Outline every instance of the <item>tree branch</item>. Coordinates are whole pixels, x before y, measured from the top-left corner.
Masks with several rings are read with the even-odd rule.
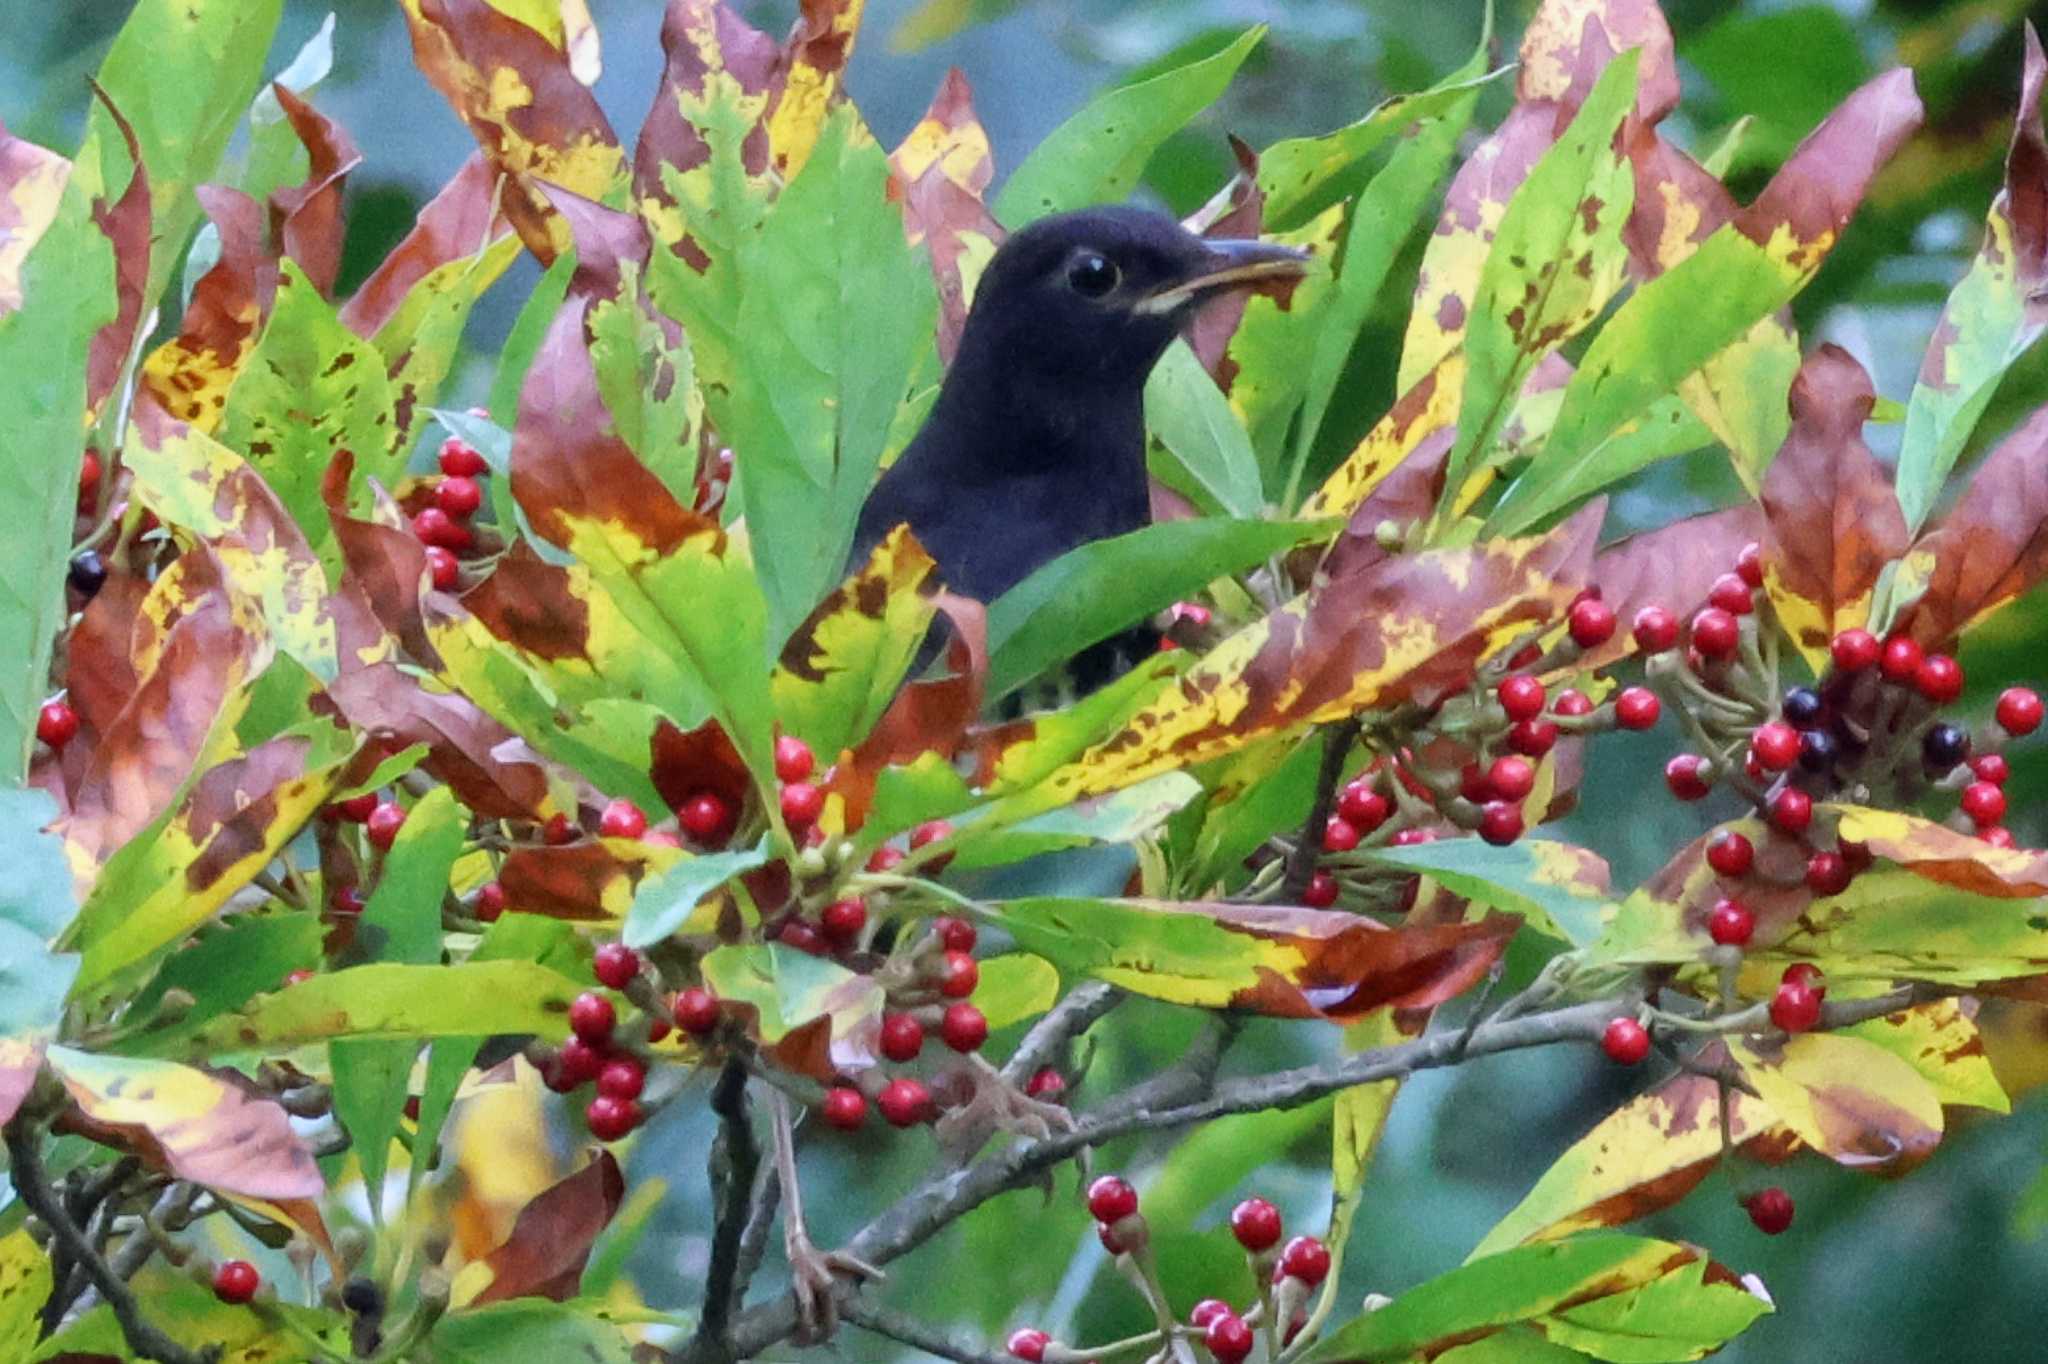
[[[1091,980],[1078,984],[1031,1028],[1000,1072],[1013,1085],[1023,1085],[1042,1067],[1051,1063],[1064,1047],[1122,1002],[1125,994],[1104,982]]]
[[[906,1314],[864,1300],[857,1296],[850,1296],[840,1306],[841,1315],[848,1321],[869,1331],[957,1364],[1006,1364],[1002,1358],[958,1344],[939,1331]]]
[[[165,1364],[214,1364],[221,1351],[216,1345],[197,1352],[181,1346],[144,1318],[133,1290],[112,1268],[67,1213],[41,1162],[39,1135],[29,1122],[19,1121],[6,1127],[5,1142],[10,1158],[10,1178],[24,1205],[50,1229],[53,1238],[75,1262],[83,1265],[92,1283],[110,1308],[130,1349],[138,1356]]]
[[[1362,722],[1354,717],[1330,726],[1324,731],[1325,746],[1318,774],[1314,802],[1300,837],[1288,856],[1281,897],[1284,903],[1299,903],[1313,876],[1317,859],[1321,852],[1323,831],[1332,811],[1337,783],[1342,774],[1345,756],[1362,731]]]
[[[745,1090],[748,1074],[743,1062],[736,1058],[727,1062],[711,1093],[710,1106],[722,1121],[710,1155],[711,1179],[718,1204],[698,1330],[680,1358],[692,1361],[731,1358],[726,1340],[732,1315],[737,1305],[735,1290],[743,1237],[760,1162],[760,1148],[751,1124],[750,1109]]]

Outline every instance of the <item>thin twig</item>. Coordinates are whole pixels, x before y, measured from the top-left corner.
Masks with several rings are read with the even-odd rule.
[[[956,1364],[1005,1364],[1002,1358],[955,1342],[939,1331],[906,1314],[853,1296],[840,1304],[841,1315],[848,1321],[864,1329]]]
[[[1122,1002],[1124,993],[1102,981],[1087,981],[1078,985],[1033,1025],[1001,1071],[1003,1078],[1013,1084],[1024,1084],[1042,1067],[1053,1062],[1065,1046]]]
[[[727,1062],[711,1092],[710,1107],[722,1122],[709,1157],[710,1178],[718,1205],[698,1331],[682,1357],[686,1359],[714,1359],[731,1357],[726,1338],[736,1302],[735,1289],[742,1239],[762,1153],[751,1124],[751,1114],[746,1092],[748,1073],[737,1058]]]
[[[781,1186],[779,1173],[771,1166],[761,1172],[742,1236],[734,1275],[733,1298],[736,1305],[743,1302],[753,1279],[765,1258],[768,1242],[780,1205]]]
[[[1300,838],[1289,854],[1282,895],[1283,903],[1299,903],[1314,874],[1316,861],[1322,847],[1323,831],[1333,807],[1337,782],[1341,776],[1346,755],[1362,731],[1362,721],[1351,717],[1324,730],[1325,747],[1318,774],[1314,801]]]
[[[85,1266],[95,1288],[109,1306],[129,1348],[138,1356],[165,1364],[215,1364],[221,1349],[215,1345],[196,1352],[178,1344],[145,1318],[130,1284],[120,1278],[67,1214],[41,1162],[38,1133],[26,1121],[8,1125],[5,1136],[10,1162],[10,1178],[24,1205],[48,1227],[55,1239],[71,1257]]]

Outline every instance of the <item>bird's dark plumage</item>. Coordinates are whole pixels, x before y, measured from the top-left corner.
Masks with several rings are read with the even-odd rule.
[[[1291,249],[1252,241],[1203,240],[1166,215],[1119,206],[1043,218],[1008,238],[980,280],[954,363],[924,427],[879,482],[862,510],[853,550],[857,563],[898,524],[906,522],[936,561],[949,590],[988,603],[1046,563],[1083,543],[1135,530],[1150,521],[1142,395],[1148,373],[1204,300],[1259,280],[1299,274],[1301,257]]]

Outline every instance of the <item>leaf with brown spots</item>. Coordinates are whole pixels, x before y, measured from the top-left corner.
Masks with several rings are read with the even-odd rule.
[[[473,1306],[534,1296],[563,1302],[575,1296],[593,1244],[617,1213],[624,1196],[624,1179],[617,1162],[609,1152],[600,1150],[589,1164],[535,1196],[520,1212],[506,1241],[483,1258],[492,1276],[472,1300]]]
[[[1864,844],[1874,854],[1918,876],[1982,896],[2025,899],[2048,897],[2048,853],[2015,848],[2001,848],[1932,820],[1904,812],[1831,802],[1820,809],[1838,817],[1841,840]]]
[[[992,916],[1026,949],[1072,972],[1082,972],[1147,997],[1207,1008],[1239,1008],[1273,1016],[1351,1021],[1383,1008],[1426,1008],[1456,996],[1483,977],[1521,923],[1519,916],[1492,915],[1478,922],[1390,928],[1353,914],[1288,907],[1218,903],[1037,897],[991,904]]]
[[[939,299],[937,344],[941,361],[949,364],[958,346],[968,310],[970,283],[1004,239],[1004,232],[986,206],[984,196],[994,172],[989,140],[976,115],[967,79],[957,67],[951,68],[926,114],[890,156],[890,194],[901,202],[909,242],[927,247]]]
[[[2048,406],[2037,410],[1976,466],[1966,491],[1951,510],[1916,543],[1914,555],[1929,554],[1934,562],[1926,590],[1898,624],[1927,647],[1948,647],[1958,635],[1996,609],[2016,599],[2048,577]]]
[[[1608,641],[1583,654],[1580,667],[1603,667],[1636,649],[1630,625],[1642,607],[1658,604],[1684,620],[1695,606],[1704,602],[1715,580],[1727,572],[1744,545],[1761,540],[1765,527],[1764,516],[1755,503],[1745,501],[1729,508],[1682,519],[1661,528],[1632,535],[1603,548],[1594,559],[1592,578],[1620,624]]]
[[[1634,117],[1643,124],[1656,125],[1678,105],[1680,88],[1671,30],[1656,0],[1546,0],[1527,26],[1520,46],[1516,88],[1518,102],[1548,101],[1564,109],[1575,109],[1589,99],[1605,66],[1615,55],[1635,49],[1641,53]]]
[[[1841,1030],[1840,1034],[1878,1046],[1903,1060],[1932,1085],[1941,1102],[1979,1107],[2001,1113],[2010,1112],[2011,1102],[1987,1058],[1985,1042],[1977,1026],[1978,1003],[1970,998],[1940,999]]]
[[[428,690],[392,662],[378,662],[367,667],[347,668],[326,691],[327,698],[351,726],[394,751],[416,744],[427,744],[430,753],[422,765],[430,774],[454,787],[465,805],[484,818],[544,820],[557,809],[547,773],[538,756],[525,743],[462,696]]]
[[[99,1055],[64,1047],[50,1047],[47,1061],[77,1107],[85,1133],[135,1154],[152,1167],[220,1192],[267,1200],[316,1198],[326,1192],[325,1180],[283,1108],[236,1072],[197,1069],[169,1061]]]
[[[508,906],[515,911],[571,921],[623,922],[641,883],[688,859],[686,855],[671,848],[630,840],[590,838],[559,846],[527,845],[513,849],[503,860],[496,878],[507,893]]]
[[[113,246],[118,315],[93,335],[88,366],[87,411],[95,414],[120,382],[134,348],[147,302],[152,256],[152,212],[148,175],[133,127],[102,91],[94,88],[126,145],[131,169],[127,185],[118,198],[111,198],[105,188],[93,204],[93,219]]]
[[[1941,1139],[1944,1125],[1941,1103],[1929,1081],[1899,1056],[1868,1041],[1827,1033],[1810,1033],[1789,1037],[1727,1038],[1731,1059],[1767,1107],[1809,1147],[1847,1167],[1873,1173],[1902,1174],[1924,1161]]]
[[[1466,365],[1462,350],[1452,350],[1433,368],[1412,384],[1300,509],[1303,519],[1352,514],[1388,474],[1407,463],[1425,443],[1442,433],[1442,454],[1434,458],[1439,470],[1435,477],[1441,488],[1441,464],[1454,432]]]
[[[499,11],[486,0],[402,0],[417,66],[462,118],[493,163],[510,181],[502,207],[526,244],[545,265],[571,245],[571,235],[540,186],[558,186],[583,197],[624,207],[629,181],[624,154],[595,97],[578,77],[571,49]]]
[[[374,491],[372,519],[358,519],[349,513],[348,498],[354,463],[352,451],[339,451],[322,481],[322,494],[346,575],[341,591],[355,598],[361,610],[404,646],[413,660],[432,667],[439,661],[422,622],[421,605],[427,565],[424,545],[405,527],[395,504],[380,490]],[[356,667],[371,661],[358,656],[350,660]]]
[[[1763,547],[1767,589],[1779,621],[1817,672],[1824,669],[1830,640],[1842,629],[1863,626],[1869,618],[1872,596],[1885,565],[1906,551],[1908,538],[1904,517],[1887,478],[1860,434],[1876,400],[1868,375],[1848,353],[1829,343],[1816,350],[1802,366],[1791,392],[1792,430],[1764,479],[1761,500],[1767,524]]]
[[[866,0],[801,0],[800,15],[783,47],[782,90],[767,124],[772,165],[787,183],[799,174],[817,141],[832,105],[839,99],[845,65],[851,58]]]
[[[1721,831],[1732,830],[1749,838],[1756,848],[1756,874],[1743,886],[1742,901],[1757,915],[1753,950],[1759,951],[1796,932],[1814,897],[1802,882],[1806,853],[1799,845],[1770,836],[1761,822],[1752,816],[1725,823],[1685,844],[1662,868],[1611,912],[1604,933],[1593,951],[1600,961],[1636,965],[1683,963],[1697,959],[1712,946],[1706,924],[1716,902],[1729,892],[1704,858],[1709,841]]]
[[[141,371],[142,389],[171,415],[208,434],[218,430],[231,386],[252,349],[279,284],[278,263],[270,248],[263,208],[246,195],[220,186],[200,186],[195,192],[221,237],[220,259],[195,283],[178,335],[153,350]]]
[[[2026,24],[2023,88],[2005,168],[2005,181],[1989,210],[1983,243],[1965,276],[1953,289],[1937,322],[1908,405],[1898,464],[1898,485],[1909,528],[1917,529],[1930,513],[1953,466],[2004,374],[2048,327],[2048,141],[2042,136],[2041,101],[2048,64],[2032,22]]]

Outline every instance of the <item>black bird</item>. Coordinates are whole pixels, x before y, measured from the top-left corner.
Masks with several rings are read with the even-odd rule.
[[[1150,370],[1204,302],[1234,289],[1302,274],[1304,255],[1293,248],[1251,240],[1204,240],[1165,215],[1129,207],[1108,207],[1047,217],[1013,234],[995,254],[980,280],[957,354],[926,423],[869,495],[858,524],[852,558],[856,565],[897,525],[906,522],[935,561],[948,589],[986,604],[1068,549],[1143,527],[1150,520],[1142,394]]]

